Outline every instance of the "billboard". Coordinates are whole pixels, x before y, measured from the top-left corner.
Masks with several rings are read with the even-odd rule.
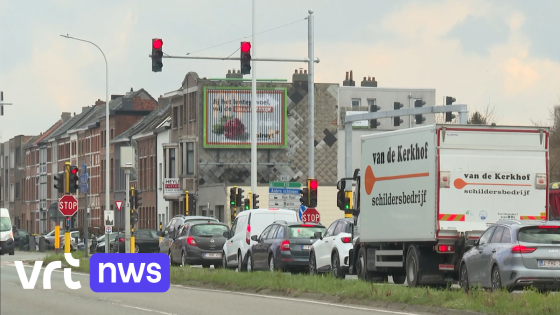
[[[204,87],[204,137],[203,148],[250,148],[251,144],[251,87]],[[287,111],[286,100],[287,88],[257,88],[257,143],[259,148],[286,148],[286,131]]]

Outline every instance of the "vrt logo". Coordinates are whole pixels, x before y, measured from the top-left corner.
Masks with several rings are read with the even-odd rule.
[[[24,289],[34,289],[42,267],[43,261],[36,261],[29,279],[27,277],[22,261],[14,261],[16,268],[21,283]],[[54,269],[62,269],[61,261],[53,261],[46,266],[43,275],[43,289],[51,289],[51,276]],[[71,268],[64,268],[64,277],[65,285],[70,289],[76,290],[81,288],[81,284],[80,281],[72,281],[71,276]],[[72,266],[79,267],[79,259],[74,259],[70,253],[64,253],[65,260]]]

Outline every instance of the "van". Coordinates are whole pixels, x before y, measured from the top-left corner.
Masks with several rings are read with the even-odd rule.
[[[11,220],[9,214],[9,210],[4,208],[0,208],[0,255],[4,255],[5,253],[9,253],[9,255],[14,255],[14,239]]]
[[[271,208],[267,209],[253,209],[240,212],[235,219],[233,223],[230,231],[224,232],[224,237],[226,237],[226,241],[223,247],[222,258],[222,268],[232,268],[237,267],[239,272],[246,271],[248,253],[250,248],[256,241],[251,240],[251,236],[255,235],[259,236],[264,230],[268,226],[276,221],[281,220],[289,222],[297,222],[299,219],[296,211],[286,209]]]

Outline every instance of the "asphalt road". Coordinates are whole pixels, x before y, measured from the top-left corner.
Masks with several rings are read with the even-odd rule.
[[[342,313],[349,315],[388,315],[392,314],[407,315],[420,315],[412,313],[399,312],[356,306],[348,306],[315,301],[286,298],[203,289],[173,286],[165,293],[94,293],[89,287],[89,275],[73,273],[72,280],[81,282],[81,289],[71,290],[65,287],[62,272],[53,272],[51,283],[52,290],[42,290],[42,271],[39,276],[35,290],[23,290],[13,260],[39,259],[45,254],[35,253],[16,252],[14,256],[0,256],[0,314],[78,314],[82,315],[93,314],[97,315],[102,314],[179,314],[236,315],[261,314],[265,312],[271,315],[276,314],[307,314],[338,315]],[[31,275],[32,267],[26,267],[27,277]]]

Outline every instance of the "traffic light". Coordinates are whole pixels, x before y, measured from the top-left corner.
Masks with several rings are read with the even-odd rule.
[[[307,207],[308,205],[308,199],[309,201],[308,192],[308,188],[304,188],[300,189],[300,194],[301,196],[300,201],[302,205]]]
[[[139,209],[140,208],[142,204],[141,199],[142,201],[141,192],[137,190],[135,190],[134,193],[134,203],[135,209]]]
[[[445,121],[448,122],[452,122],[452,121],[456,116],[451,112],[446,112],[445,115]],[[451,104],[457,100],[453,97],[447,96],[445,100],[446,104],[444,105],[453,105]]]
[[[153,38],[155,39],[152,39],[152,71],[155,72],[161,72],[162,70],[163,65],[162,61],[163,53],[162,49],[163,43],[162,39],[157,38]]]
[[[246,74],[250,74],[251,68],[251,53],[250,55],[251,46],[250,42],[241,42],[241,49],[240,47],[241,54],[240,59],[241,57],[241,72],[243,75]]]
[[[236,186],[235,186],[230,189],[230,206],[236,207],[236,191]]]
[[[71,166],[70,167],[70,173],[69,177],[70,181],[69,186],[69,192],[70,194],[74,194],[78,191],[79,187],[79,170],[77,166],[73,165]]]
[[[54,175],[55,185],[54,183],[54,188],[57,189],[58,192],[64,194],[64,181],[65,175],[64,177],[64,172],[60,172],[56,175]]]
[[[189,193],[186,197],[187,200],[186,200],[188,207],[188,213],[186,213],[186,215],[190,215],[188,214],[191,213],[191,211],[195,211],[196,207],[196,197],[193,193]]]
[[[243,205],[243,201],[244,197],[243,194],[244,190],[240,188],[238,188],[236,196],[236,206],[241,207]]]
[[[369,126],[371,128],[376,128],[381,124],[376,120],[378,119],[373,119],[368,122],[370,123]],[[370,112],[377,112],[380,108],[379,106],[375,105],[370,105]]]
[[[419,115],[415,115],[416,124],[418,125],[422,124],[425,120],[425,116],[424,118],[422,114],[421,114],[417,114]],[[418,108],[421,107],[427,103],[419,99],[418,99],[414,101],[414,106]]]
[[[129,200],[130,208],[133,209],[135,208],[135,204],[134,201],[135,203],[134,192],[134,188],[131,188],[129,191]]]
[[[259,208],[258,204],[259,202],[258,197],[260,196],[256,194],[253,194],[252,197],[253,201],[252,202],[252,207],[253,209],[257,209]]]
[[[246,198],[244,200],[244,210],[250,210],[250,199]]]
[[[308,207],[313,208],[317,207],[318,196],[317,192],[318,186],[318,182],[314,179],[308,179],[308,187],[309,191],[308,196],[309,196]]]
[[[400,126],[401,123],[403,123],[403,120],[398,116],[393,118],[394,120],[394,126]],[[394,102],[394,110],[398,110],[403,107],[403,104],[399,102]]]
[[[134,227],[135,224],[138,220],[138,211],[134,209],[131,208],[130,211],[130,223],[131,227]]]

